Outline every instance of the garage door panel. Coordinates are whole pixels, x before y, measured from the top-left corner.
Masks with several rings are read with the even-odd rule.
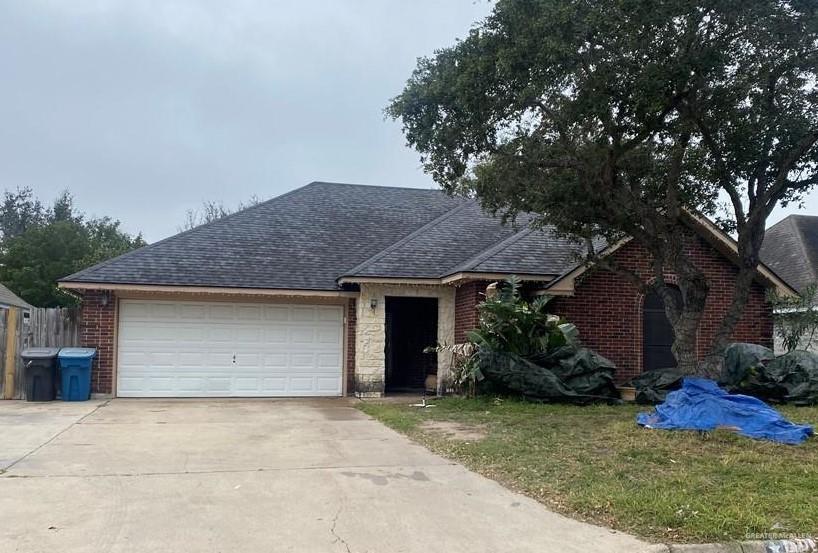
[[[316,319],[316,307],[294,307],[291,312],[291,321],[296,322],[314,322]]]
[[[285,306],[266,306],[264,309],[264,319],[270,321],[284,322],[288,322],[289,320],[290,309]]]
[[[342,363],[341,356],[335,353],[322,353],[317,356],[317,366],[321,368],[332,369],[336,369],[340,368]]]
[[[263,309],[261,306],[253,305],[247,305],[243,306],[238,306],[236,315],[238,319],[244,321],[259,321],[262,319]]]
[[[271,369],[286,369],[288,366],[288,355],[284,353],[277,353],[275,354],[269,354],[264,356],[263,367]]]
[[[335,306],[280,305],[122,300],[120,307],[118,363],[118,394],[122,396],[169,397],[278,396],[340,395],[342,390],[343,308]]]
[[[317,332],[316,340],[319,344],[332,346],[336,346],[340,345],[341,341],[341,334],[335,329],[319,329]]]
[[[281,377],[273,378],[267,377],[262,379],[261,388],[263,391],[272,395],[283,394],[287,391],[287,377]]]
[[[235,308],[234,304],[210,304],[209,309],[208,319],[217,322],[229,322],[236,319]]]
[[[320,308],[318,314],[319,312],[319,320],[323,322],[329,322],[342,323],[343,319],[343,314],[341,310],[328,308]]]

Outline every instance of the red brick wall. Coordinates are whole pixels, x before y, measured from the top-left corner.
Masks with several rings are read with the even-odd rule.
[[[355,364],[356,323],[357,321],[356,302],[356,298],[350,298],[348,302],[347,311],[347,325],[346,334],[347,338],[346,361],[346,391],[347,395],[353,395],[355,390],[354,378]]]
[[[466,341],[466,333],[478,326],[478,314],[475,306],[485,300],[485,289],[489,283],[486,281],[473,281],[464,284],[456,288],[455,295],[455,343],[461,343]]]
[[[116,299],[110,292],[98,291],[88,291],[83,296],[81,307],[81,346],[86,347],[92,347],[97,349],[97,353],[92,370],[92,377],[91,381],[92,393],[113,394],[113,376],[116,320]]]
[[[625,277],[600,269],[589,271],[579,278],[573,296],[556,298],[549,306],[549,311],[562,316],[577,326],[584,343],[615,363],[618,367],[617,380],[622,382],[642,372],[642,295]],[[697,266],[705,272],[711,287],[697,338],[697,353],[700,358],[706,355],[722,316],[732,297],[736,267],[701,238],[691,235],[688,246],[689,253]],[[754,284],[746,310],[733,335],[733,340],[751,342],[772,347],[772,308],[766,303],[762,286]],[[620,264],[638,273],[645,279],[651,278],[652,272],[649,266],[649,255],[636,242],[629,242],[614,254]],[[668,274],[668,278],[672,281],[674,275]]]

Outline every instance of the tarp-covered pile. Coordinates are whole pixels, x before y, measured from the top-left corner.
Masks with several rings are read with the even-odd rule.
[[[669,393],[665,402],[657,406],[653,413],[640,413],[637,417],[637,423],[648,428],[710,431],[720,428],[731,429],[746,437],[769,440],[787,444],[800,444],[813,434],[813,428],[808,425],[795,424],[786,420],[782,415],[759,399],[744,395],[733,395],[720,388],[714,381],[700,378],[685,378],[681,389]]]
[[[486,301],[479,305],[479,327],[468,333],[469,340],[476,348],[472,375],[487,380],[493,390],[521,394],[527,398],[546,401],[585,402],[599,400],[614,400],[619,397],[614,382],[614,364],[582,345],[576,327],[557,316],[548,313],[546,309],[549,298],[541,296],[529,302],[522,296],[520,280],[512,277],[491,292],[487,291]]]
[[[584,402],[616,399],[619,395],[614,383],[615,366],[610,361],[587,348],[577,345],[566,345],[550,352],[546,352],[526,358],[512,353],[485,349],[479,351],[478,356],[480,371],[485,378],[500,389],[521,394],[528,398],[545,401]]]
[[[635,402],[642,404],[655,404],[663,402],[669,392],[681,388],[684,375],[678,368],[661,368],[644,372],[638,376],[630,380],[627,385],[635,388],[636,392]]]
[[[807,405],[818,404],[818,354],[805,351],[795,351],[776,357],[771,349],[759,345],[744,343],[733,343],[726,349],[723,360],[723,369],[718,383],[728,391],[752,396],[774,403],[792,403],[796,405]],[[667,368],[648,371],[632,379],[628,384],[636,389],[636,403],[655,404],[664,401],[668,393],[681,387],[684,375],[676,368]]]
[[[777,357],[767,348],[752,344],[736,343],[730,345],[725,353],[723,372],[720,380],[722,385],[731,391],[750,395],[774,402],[789,402],[799,405],[806,405],[818,403],[818,357],[815,353],[797,350]]]

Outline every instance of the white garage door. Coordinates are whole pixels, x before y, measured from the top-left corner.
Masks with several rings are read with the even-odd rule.
[[[295,305],[249,303],[192,302],[121,300],[119,313],[117,395],[124,397],[210,397],[337,396],[342,394],[343,357],[343,309],[339,306]]]

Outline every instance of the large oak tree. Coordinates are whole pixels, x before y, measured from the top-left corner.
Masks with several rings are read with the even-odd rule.
[[[653,288],[662,296],[677,339],[672,349],[682,370],[705,373],[713,367],[697,363],[694,344],[710,286],[704,273],[692,260],[685,245],[690,214],[707,214],[738,238],[736,289],[712,347],[711,361],[725,346],[745,306],[758,263],[767,218],[776,205],[799,201],[818,181],[818,93],[816,87],[818,60],[818,2],[807,0],[499,0],[488,17],[473,28],[467,38],[420,61],[402,93],[391,101],[386,113],[401,121],[409,144],[421,153],[425,169],[448,192],[476,195],[487,209],[510,216],[522,211],[538,214],[540,222],[587,239],[590,247],[599,236],[612,243],[626,236],[642,245],[652,257],[652,279],[633,274],[588,247],[588,259],[628,275],[641,289]],[[668,270],[677,275],[681,300],[664,280]]]

